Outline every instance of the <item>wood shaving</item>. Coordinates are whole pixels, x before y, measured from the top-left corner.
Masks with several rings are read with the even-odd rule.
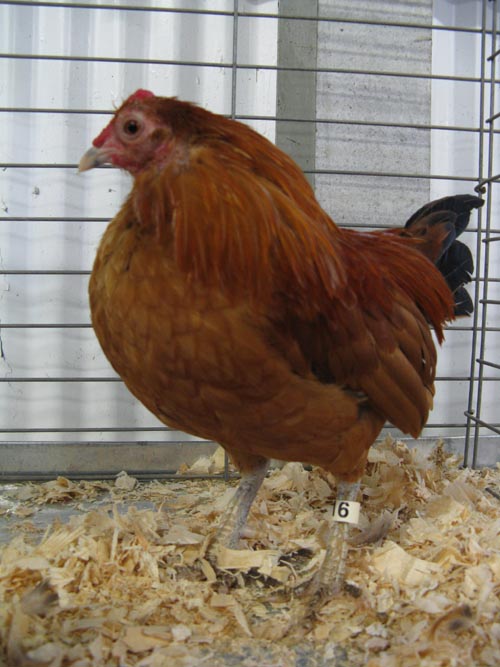
[[[429,458],[389,438],[370,451],[370,463],[362,481],[363,503],[359,529],[354,529],[346,573],[347,583],[345,592],[317,607],[302,589],[322,563],[335,491],[330,485],[331,477],[319,469],[305,470],[300,464],[288,464],[268,474],[252,510],[240,550],[220,549],[216,564],[205,556],[221,512],[235,486],[217,479],[140,483],[123,472],[115,482],[73,482],[61,477],[45,484],[24,484],[8,491],[13,511],[4,511],[0,520],[14,528],[14,537],[0,548],[0,663],[14,667],[130,667],[254,665],[293,665],[393,667],[458,667],[497,665],[500,647],[500,502],[487,490],[500,488],[500,470],[463,470],[440,444]],[[23,518],[48,508],[65,508],[72,506],[69,521],[54,520],[43,533]],[[188,470],[218,474],[225,466],[219,450],[212,460],[206,456]]]
[[[128,475],[125,471],[121,471],[117,476],[115,483],[115,487],[118,489],[122,489],[128,491],[134,489],[137,483],[137,479]]]

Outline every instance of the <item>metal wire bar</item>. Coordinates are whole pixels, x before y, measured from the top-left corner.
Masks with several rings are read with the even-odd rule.
[[[460,181],[477,182],[477,178],[473,176],[459,176],[435,174],[419,174],[410,173],[362,171],[346,170],[310,169],[312,170],[304,170],[303,174],[330,175],[341,175],[371,177],[396,178],[401,178],[431,180],[441,180]],[[14,168],[35,169],[77,169],[78,164],[46,163],[16,163],[8,162],[6,163],[0,163],[0,169]],[[101,166],[97,169],[111,169],[114,167],[106,166]]]
[[[101,427],[73,428],[69,427],[63,428],[59,427],[51,428],[0,428],[0,433],[9,434],[21,434],[56,433],[60,434],[73,433],[131,433],[154,432],[175,432],[178,430],[166,426],[152,427],[136,427],[132,426],[128,427],[118,426],[112,427]],[[437,423],[428,422],[425,426],[426,429],[449,428],[463,428],[465,424],[465,420],[458,422],[435,422]],[[500,422],[492,424],[500,428]],[[189,442],[198,443],[201,441],[193,440]],[[23,444],[26,441],[18,441]],[[154,441],[162,443],[162,441]]]
[[[90,223],[96,222],[101,223],[108,223],[111,217],[73,217],[49,216],[45,217],[35,216],[0,216],[0,221],[5,222],[58,222],[71,223],[75,222]],[[343,228],[363,229],[378,230],[391,229],[394,227],[387,223],[372,223],[368,226],[362,223],[355,223],[343,222],[341,226]],[[474,234],[478,233],[478,228],[474,226],[469,226],[462,232],[466,234]],[[500,233],[500,228],[492,228],[490,231],[495,234]],[[491,281],[498,281],[500,279],[490,278]],[[483,280],[479,275],[476,279]]]
[[[7,474],[0,474],[0,481],[14,483],[29,480],[35,482],[40,482],[52,480],[59,477],[64,477],[71,480],[93,481],[110,480],[116,479],[117,475],[116,471],[105,470],[92,472],[85,472],[71,473],[67,471],[56,470],[46,473],[35,471],[28,471],[20,473],[10,472]],[[173,470],[149,472],[131,469],[129,474],[140,481],[146,482],[160,480],[193,481],[199,481],[209,479],[226,483],[230,480],[236,480],[240,478],[237,473],[231,472],[228,479],[223,475],[215,473],[207,474],[179,474]]]
[[[116,111],[108,109],[104,110],[100,109],[73,109],[68,107],[64,108],[36,107],[0,107],[0,112],[11,113],[24,113],[33,114],[37,113],[42,114],[70,114],[93,115],[113,115]]]
[[[274,122],[328,124],[401,129],[407,129],[428,131],[430,130],[456,132],[479,133],[481,127],[428,124],[399,123],[387,121],[372,121],[341,119],[317,118],[313,119],[270,115],[220,114],[226,117],[230,117],[242,121],[265,121]],[[59,114],[103,115],[113,115],[115,111],[109,110],[54,108],[0,107],[0,113]],[[494,130],[495,133],[500,133],[500,130]]]
[[[51,216],[1,216],[0,219],[3,222],[63,222],[67,223],[78,222],[82,222],[86,223],[93,222],[105,223],[109,222],[109,217],[73,217]]]
[[[237,85],[238,61],[238,0],[233,0],[234,3],[233,8],[233,23],[232,46],[232,64],[231,87],[231,112],[230,117],[234,120],[236,116],[237,96]]]
[[[99,383],[123,383],[122,377],[114,376],[93,376],[89,377],[81,376],[70,376],[66,377],[62,376],[54,377],[25,377],[7,376],[0,378],[0,384],[35,383]]]
[[[32,276],[41,275],[62,275],[66,276],[73,275],[90,275],[92,270],[55,270],[51,269],[45,270],[0,270],[0,275],[34,275]]]
[[[63,329],[70,329],[91,328],[92,326],[90,322],[86,323],[20,323],[15,323],[11,324],[2,322],[0,325],[0,329],[50,329],[54,328]]]
[[[233,64],[231,75],[231,112],[230,116],[233,120],[236,118],[237,98],[238,60],[238,11],[239,9],[238,0],[233,0],[233,22],[232,45],[232,66]],[[224,471],[223,475],[225,480],[229,480],[229,458],[227,453],[224,454]]]
[[[0,331],[2,328],[7,329],[84,329],[92,327],[91,323],[41,323],[37,322],[23,323],[2,323],[0,325]],[[460,326],[452,325],[443,327],[444,331],[452,331],[473,332],[474,328],[471,326]],[[500,332],[500,327],[487,326],[484,331],[493,332]]]
[[[220,69],[233,69],[233,63],[220,62],[176,60],[171,59],[135,58],[124,58],[88,56],[37,54],[0,53],[0,59],[58,61],[123,64],[156,65],[187,67],[198,67]],[[429,80],[441,80],[453,82],[481,83],[481,79],[477,77],[460,76],[409,72],[383,71],[344,68],[298,67],[257,64],[240,64],[237,69],[245,70],[306,72],[326,74],[338,74],[368,76],[418,79]],[[494,83],[500,82],[494,79]]]
[[[472,413],[465,413],[468,418],[472,421],[478,426],[486,427],[491,430],[500,435],[500,428],[490,423],[483,420]],[[474,461],[474,466],[477,465],[477,452],[474,452],[475,456]]]
[[[463,327],[465,326],[456,326],[452,325],[454,326],[449,326],[445,327],[445,330],[450,331],[466,331],[470,332],[474,331],[473,326]],[[485,326],[485,331],[492,332],[500,332],[500,327],[487,326],[486,328]]]
[[[492,60],[500,55],[500,49],[498,49],[488,57],[488,61],[492,61]]]
[[[117,475],[116,471],[105,470],[92,472],[86,472],[70,473],[67,471],[60,471],[56,470],[49,473],[44,473],[37,471],[28,471],[21,473],[10,472],[7,474],[0,474],[0,481],[14,483],[29,480],[35,482],[40,482],[52,480],[58,477],[63,477],[73,480],[91,481],[112,480],[116,479]],[[160,480],[191,481],[199,481],[209,479],[226,483],[230,480],[239,480],[239,475],[234,472],[230,472],[228,479],[223,475],[217,473],[205,474],[178,474],[175,470],[157,471],[152,473],[141,470],[130,470],[129,474],[140,481],[144,482]]]
[[[158,440],[141,440],[139,441],[134,441],[136,445],[143,446],[156,445],[161,444],[170,447],[177,446],[184,443],[184,441]],[[15,445],[19,445],[29,444],[30,446],[43,445],[61,445],[61,441],[17,441],[19,442],[14,441],[9,444]],[[78,441],[64,441],[64,446],[68,446],[81,447],[82,442],[77,440]],[[89,446],[97,446],[103,443],[99,440],[89,440],[84,443]],[[203,439],[193,440],[193,444],[209,444],[213,441]],[[118,441],[113,443],[115,446],[128,446],[132,443],[125,441]]]
[[[500,181],[500,174],[495,174],[497,175],[489,176],[488,178],[480,180],[478,184],[475,189],[477,193],[483,193],[485,192],[484,187],[485,185],[490,184],[496,183]]]
[[[122,377],[117,376],[42,376],[44,377],[30,376],[10,376],[0,377],[0,384],[33,383],[123,383]],[[459,382],[468,381],[471,379],[469,375],[456,375],[454,376],[436,376],[435,382]],[[500,378],[496,377],[482,376],[482,382],[493,381],[498,381]],[[499,369],[499,365],[477,359],[477,363],[488,365]],[[472,380],[478,380],[480,377],[476,377]]]
[[[500,364],[484,360],[485,359],[478,358],[477,360],[478,364],[485,366],[486,366],[500,370]],[[500,377],[495,377],[497,378],[490,378],[493,380],[499,381]],[[480,378],[484,381],[487,379],[485,375]]]
[[[36,434],[40,433],[55,434],[88,433],[148,433],[156,430],[152,428],[144,427],[127,427],[117,426],[115,427],[77,429],[73,428],[60,428],[6,429],[0,429],[0,433],[11,434]],[[457,421],[455,422],[429,422],[423,427],[427,430],[432,429],[451,428],[456,429],[464,427],[466,421]],[[117,444],[129,445],[133,443],[142,445],[155,444],[183,444],[178,441],[164,440],[141,441],[135,440],[127,440],[117,441]],[[31,445],[38,442],[29,440],[10,440],[8,444],[21,446],[27,444]],[[188,440],[192,444],[206,444],[212,442],[209,440],[198,439]],[[115,442],[110,440],[104,441],[94,441],[76,441],[87,444],[97,444],[101,442],[106,442],[106,444],[115,444]],[[159,432],[177,432],[177,429],[159,428],[155,431]],[[388,422],[384,426],[384,430],[399,430]],[[55,441],[37,441],[49,444],[61,444],[62,441],[53,440]],[[493,422],[492,425],[496,427],[500,427],[500,423]],[[66,445],[66,439],[63,444]]]
[[[493,496],[499,500],[500,500],[500,493],[491,487],[487,487],[486,486],[485,491],[489,493]]]
[[[479,101],[479,118],[481,123],[479,139],[478,160],[478,182],[482,181],[484,176],[485,128],[482,120],[485,115],[486,55],[486,31],[487,3],[483,0],[482,7],[481,46],[481,53],[480,57],[481,65],[480,73],[481,83]],[[470,378],[475,376],[477,349],[479,334],[478,330],[480,294],[479,271],[481,261],[483,245],[481,241],[483,230],[483,211],[481,207],[477,212],[478,230],[476,241],[476,264],[477,270],[474,282],[475,287],[474,291],[473,327],[470,362]],[[471,379],[469,386],[467,409],[464,413],[467,417],[464,446],[464,457],[463,464],[468,466],[470,443],[473,423],[469,416],[474,413],[475,391],[475,384]]]
[[[487,321],[488,287],[490,248],[491,243],[484,243],[484,268],[483,272],[484,280],[483,284],[481,329],[482,333],[479,345],[479,359],[483,361],[479,362],[479,378],[477,384],[477,392],[475,414],[479,416],[474,419],[475,425],[472,462],[472,466],[476,467],[479,450],[480,426],[491,427],[480,418],[482,405],[484,371],[486,364],[484,360],[486,355],[486,335],[484,331]],[[488,184],[486,197],[485,232],[487,240],[491,236],[492,185],[494,181],[493,174],[493,154],[494,135],[492,131],[493,122],[489,122],[488,135],[488,163],[487,180]],[[490,76],[489,119],[493,118],[495,114],[495,76],[495,58],[490,58]],[[492,11],[492,24],[493,48],[497,37],[497,1],[493,0]],[[486,4],[483,0],[483,28],[486,22]]]
[[[41,428],[37,427],[29,428],[0,428],[0,433],[21,433],[25,434],[32,433],[92,433],[98,432],[100,433],[115,432],[176,432],[177,429],[165,426],[149,427],[129,427],[118,426],[114,427],[104,427],[68,428]]]
[[[16,168],[31,169],[71,169],[76,170],[78,166],[76,163],[25,163],[27,162],[21,163],[5,162],[0,164],[0,169]],[[109,169],[113,168],[107,165],[101,166],[97,168],[101,169]]]
[[[103,223],[108,223],[111,217],[99,218],[86,218],[82,217],[76,218],[62,218],[59,216],[50,217],[10,216],[0,216],[0,221],[5,222],[56,222],[71,223],[75,222],[90,223],[96,222]],[[348,228],[366,230],[384,230],[393,229],[392,225],[385,223],[372,223],[368,226],[362,223],[355,223],[343,222],[341,228]],[[478,233],[478,227],[470,226],[462,232],[466,234],[474,234]],[[495,234],[500,233],[500,228],[492,228],[490,231]],[[489,278],[494,282],[500,280],[495,278]],[[483,280],[481,276],[477,276],[477,280]],[[3,272],[0,269],[0,274]]]
[[[427,131],[431,130],[456,132],[479,133],[480,127],[446,125],[432,124],[417,124],[386,121],[370,121],[346,119],[336,119],[320,118],[316,119],[298,118],[292,118],[269,116],[241,115],[235,117],[239,120],[250,120],[305,123],[345,125],[368,127],[421,130]],[[500,130],[494,130],[495,133],[500,133]]]
[[[463,32],[475,34],[480,33],[482,29],[465,26],[439,25],[424,23],[396,21],[384,21],[373,19],[360,19],[345,17],[322,16],[314,17],[307,15],[299,15],[279,14],[267,12],[255,12],[243,11],[238,14],[242,18],[256,18],[282,20],[328,22],[348,24],[387,27],[391,27],[437,31]],[[178,8],[161,7],[138,5],[92,4],[73,2],[52,2],[48,0],[6,0],[1,3],[5,5],[36,7],[66,8],[75,9],[123,11],[186,14],[220,16],[232,17],[234,12],[227,10]]]
[[[87,276],[91,274],[91,269],[0,269],[0,275],[4,275],[41,276],[59,275],[66,276]],[[391,229],[391,226],[381,226],[380,229]],[[491,282],[500,282],[500,278],[495,279],[491,279]],[[496,239],[489,239],[489,241],[500,240],[500,236]],[[0,217],[1,222],[2,221],[6,220]],[[489,301],[489,303],[496,303],[493,301]],[[341,227],[346,228],[346,224]],[[351,225],[351,227],[356,227],[356,225]]]
[[[462,181],[477,182],[477,178],[473,176],[458,176],[448,175],[426,174],[399,173],[389,172],[381,172],[346,170],[338,170],[316,169],[314,170],[304,170],[304,174],[335,175],[345,175],[352,176],[373,177],[417,179],[432,180],[439,180]]]

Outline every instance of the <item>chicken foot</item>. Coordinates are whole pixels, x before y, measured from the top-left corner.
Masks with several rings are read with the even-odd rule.
[[[229,502],[220,519],[219,526],[214,541],[209,550],[213,552],[220,546],[233,549],[237,549],[241,532],[246,522],[250,508],[264,479],[270,464],[270,460],[262,458],[258,460],[258,465],[248,472],[241,472],[241,480],[233,496]]]
[[[348,539],[350,532],[350,522],[335,520],[329,535],[327,548],[324,561],[320,569],[315,576],[310,587],[310,592],[322,596],[332,596],[339,593],[343,585],[348,549]],[[359,481],[355,482],[339,481],[337,489],[337,503],[344,501],[355,501],[360,487]]]

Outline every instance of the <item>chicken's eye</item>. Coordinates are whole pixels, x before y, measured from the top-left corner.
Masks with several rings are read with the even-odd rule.
[[[141,128],[141,124],[135,119],[130,119],[125,122],[123,126],[123,130],[126,135],[130,137],[134,137],[140,132]]]

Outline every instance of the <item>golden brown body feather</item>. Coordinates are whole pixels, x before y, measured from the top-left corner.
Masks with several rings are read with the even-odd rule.
[[[280,350],[281,337],[273,333],[268,314],[249,301],[236,305],[218,289],[187,281],[151,231],[145,232],[139,223],[131,224],[120,214],[109,227],[101,243],[90,282],[90,294],[93,325],[110,361],[132,392],[160,419],[169,425],[205,438],[216,439],[245,467],[246,456],[253,455],[291,460],[306,459],[338,473],[353,474],[352,458],[363,464],[366,452],[385,420],[353,392],[333,384],[320,384],[309,369],[299,350],[293,345]]]

